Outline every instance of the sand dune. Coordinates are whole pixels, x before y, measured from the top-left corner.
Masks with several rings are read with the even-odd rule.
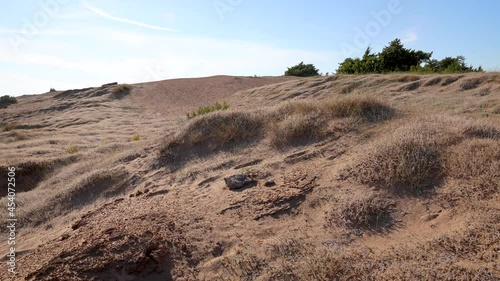
[[[500,73],[476,73],[455,75],[416,75],[402,74],[349,76],[345,75],[307,78],[219,76],[195,79],[179,79],[131,85],[120,92],[114,85],[20,97],[19,103],[0,110],[3,130],[0,134],[1,167],[4,172],[9,165],[17,167],[17,276],[0,270],[0,280],[15,280],[499,280],[498,252],[500,245]],[[214,112],[187,120],[186,113],[224,99],[230,106],[227,111]],[[252,178],[254,183],[238,190],[227,189],[223,178],[242,173]],[[6,193],[2,191],[1,206],[7,205]],[[7,182],[7,175],[3,172],[0,181]]]

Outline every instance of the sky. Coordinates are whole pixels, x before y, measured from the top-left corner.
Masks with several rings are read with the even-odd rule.
[[[133,83],[178,78],[200,77],[216,75],[267,76],[283,75],[286,68],[302,61],[313,64],[323,73],[333,73],[345,58],[361,56],[369,44],[376,53],[395,38],[400,38],[407,48],[433,52],[433,58],[462,55],[466,57],[466,62],[476,67],[480,65],[487,71],[500,71],[500,37],[498,31],[500,27],[500,1],[416,0],[370,0],[346,1],[312,0],[141,0],[21,0],[0,2],[0,95],[37,94],[47,92],[51,87],[59,90],[98,86],[108,82]]]

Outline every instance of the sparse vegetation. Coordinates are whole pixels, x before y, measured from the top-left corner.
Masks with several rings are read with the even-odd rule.
[[[257,140],[267,135],[271,139],[271,144],[277,147],[286,146],[292,144],[299,144],[316,140],[329,134],[329,122],[337,118],[357,118],[368,121],[379,121],[388,119],[394,114],[394,110],[389,106],[375,99],[364,97],[344,97],[324,102],[300,101],[290,102],[280,106],[268,108],[264,110],[249,112],[236,111],[228,112],[218,112],[195,119],[179,134],[173,138],[169,138],[161,153],[168,153],[173,147],[181,145],[192,146],[202,144],[211,149]]]
[[[301,61],[300,63],[294,66],[290,67],[286,70],[284,75],[287,76],[310,77],[311,76],[319,76],[319,70],[312,64],[305,64]]]
[[[136,134],[132,136],[132,140],[135,141],[139,141],[140,139],[140,135],[138,134]]]
[[[12,104],[16,104],[17,103],[17,99],[15,97],[7,95],[5,95],[0,97],[0,108],[6,108],[10,105]]]
[[[229,104],[227,102],[223,101],[223,103],[216,102],[214,105],[199,107],[197,110],[186,114],[188,119],[192,119],[192,118],[206,114],[217,111],[221,111],[226,110],[229,108]]]
[[[79,147],[77,146],[71,146],[67,148],[66,147],[65,151],[70,154],[74,154],[78,152],[79,152]]]

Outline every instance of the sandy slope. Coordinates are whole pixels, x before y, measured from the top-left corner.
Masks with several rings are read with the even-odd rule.
[[[18,275],[12,276],[4,270],[0,271],[1,280],[29,280],[329,280],[334,272],[339,279],[430,280],[446,277],[450,280],[498,280],[499,220],[498,190],[480,199],[471,199],[475,193],[468,193],[469,182],[448,178],[429,191],[415,195],[401,194],[365,185],[349,177],[349,171],[364,156],[374,142],[413,120],[434,125],[447,121],[451,129],[467,122],[483,122],[494,128],[500,127],[500,74],[436,75],[398,75],[336,76],[301,79],[282,78],[252,78],[221,76],[198,79],[180,79],[133,85],[130,94],[118,98],[106,87],[70,92],[21,97],[18,104],[0,111],[3,124],[17,123],[18,129],[0,133],[2,169],[9,165],[20,167],[18,188],[26,191],[18,194],[18,216],[22,225],[18,233]],[[222,151],[192,159],[179,166],[163,161],[160,152],[166,136],[176,134],[186,126],[185,113],[197,107],[227,99],[233,111],[259,109],[295,99],[325,100],[336,96],[374,96],[388,103],[399,112],[393,119],[380,123],[366,123],[348,119],[336,121],[333,135],[307,144],[279,149],[272,148],[267,137],[236,150]],[[339,207],[368,194],[376,194],[395,202],[392,225],[379,229],[360,229],[330,224]],[[222,178],[241,172],[253,174],[257,179],[257,185],[238,191],[229,191]],[[72,155],[64,150],[73,145],[80,149]],[[274,181],[275,185],[269,188],[264,182]],[[136,133],[140,140],[131,140]],[[344,268],[351,263],[355,268]],[[337,272],[324,269],[337,268]]]

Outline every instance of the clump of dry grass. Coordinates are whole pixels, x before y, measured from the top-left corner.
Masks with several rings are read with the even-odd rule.
[[[334,117],[340,118],[345,117],[351,117],[360,118],[367,121],[376,122],[386,120],[391,118],[395,115],[395,110],[387,104],[374,98],[358,96],[356,97],[349,97],[336,99],[324,102],[325,109]]]
[[[394,110],[388,105],[378,100],[368,97],[343,97],[322,102],[312,101],[296,101],[287,103],[279,107],[269,114],[267,118],[266,124],[269,124],[269,132],[271,143],[275,146],[281,146],[301,142],[306,142],[319,139],[329,134],[329,124],[339,118],[358,118],[367,121],[381,121],[391,118],[394,114]]]
[[[472,78],[462,81],[461,85],[460,83],[460,88],[465,91],[465,90],[469,90],[477,88],[480,84],[484,82],[484,78],[482,77],[478,78]]]
[[[343,225],[356,228],[369,228],[373,229],[381,227],[386,227],[392,225],[391,212],[395,205],[394,201],[374,195],[370,195],[345,203],[335,212],[331,214],[330,221],[339,225]]]
[[[2,132],[8,132],[13,130],[17,128],[17,125],[16,124],[8,123],[9,124],[4,124],[2,128]]]
[[[70,154],[74,154],[78,152],[79,152],[79,147],[77,146],[71,146],[67,148],[66,147],[65,151]]]
[[[187,126],[187,127],[174,137],[168,140],[162,150],[163,153],[167,152],[176,147],[185,146],[189,147],[199,145],[212,149],[220,148],[226,145],[234,145],[254,139],[261,134],[263,126],[262,116],[254,112],[232,111],[226,112],[221,111],[206,115],[194,119]]]
[[[500,127],[494,125],[489,123],[483,122],[470,122],[463,125],[463,132],[464,136],[474,138],[499,139],[500,139]]]
[[[119,97],[125,95],[129,93],[132,87],[130,85],[126,84],[118,84],[111,89],[111,93],[116,96]]]
[[[372,258],[365,253],[354,251],[343,251],[342,253],[326,250],[318,251],[307,258],[305,264],[297,270],[296,276],[298,276],[298,280],[316,280],[320,281],[337,280],[365,280],[366,277],[371,275],[376,268],[376,264],[373,262]]]
[[[330,123],[341,118],[350,118],[371,121],[385,120],[394,114],[394,110],[389,106],[377,100],[367,97],[345,97],[324,102],[308,101],[297,101],[289,102],[279,106],[266,108],[265,110],[248,112],[248,111],[213,112],[194,119],[176,136],[167,140],[161,151],[162,155],[172,155],[176,148],[179,152],[181,147],[187,150],[195,146],[202,146],[213,150],[225,147],[243,144],[262,139],[267,134],[272,145],[278,147],[302,143],[317,140],[329,134]]]
[[[272,124],[272,128],[270,130],[269,135],[272,145],[279,147],[293,143],[303,141],[307,142],[319,139],[325,135],[326,133],[325,127],[326,123],[321,117],[316,114],[308,114],[304,115],[294,115],[288,116],[282,121]]]
[[[473,191],[482,198],[500,191],[500,141],[489,139],[471,139],[449,148],[445,162],[446,174],[453,178],[465,180],[471,182],[475,187]],[[470,189],[468,194],[472,193]]]
[[[373,143],[367,154],[361,159],[357,168],[356,177],[363,183],[375,186],[394,187],[400,187],[411,191],[423,188],[430,187],[442,172],[441,145],[438,140],[432,129],[420,126],[418,127],[413,127],[414,124],[409,124],[396,130],[393,134],[383,138],[377,142]]]

